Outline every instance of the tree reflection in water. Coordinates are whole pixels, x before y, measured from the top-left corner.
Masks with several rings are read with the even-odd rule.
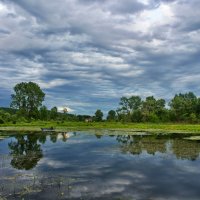
[[[47,135],[45,134],[31,134],[27,135],[18,135],[15,137],[16,141],[11,141],[8,145],[8,146],[10,150],[10,154],[12,157],[11,164],[14,168],[22,170],[22,169],[27,170],[29,170],[35,167],[39,161],[43,156],[43,154],[41,144],[45,144],[45,143],[47,139]],[[59,137],[63,142],[66,142],[71,135],[67,133],[53,133],[49,135],[50,139],[51,142],[56,143]],[[73,133],[74,136],[77,133]]]
[[[50,138],[51,142],[56,143],[58,138],[58,133],[56,131],[55,133],[51,133]]]
[[[169,137],[159,136],[138,136],[124,135],[115,136],[120,145],[121,149],[124,154],[128,152],[135,155],[138,155],[144,152],[153,155],[158,152],[163,154],[166,153],[173,153],[176,157],[178,159],[196,160],[200,154],[200,143],[197,142],[184,140],[180,138],[176,138],[170,139]],[[41,144],[43,144],[46,142],[47,136],[46,134],[30,134],[28,135],[20,135],[16,136],[15,141],[11,141],[8,145],[10,150],[10,154],[12,157],[11,164],[14,168],[19,169],[29,170],[35,167],[39,161],[43,156]],[[50,142],[56,143],[59,138],[65,143],[68,139],[68,138],[75,135],[75,133],[71,134],[67,133],[53,133],[49,135]],[[97,139],[102,139],[101,135],[96,134]]]
[[[195,141],[182,140],[174,139],[172,142],[172,149],[177,158],[180,159],[195,160],[199,157],[200,151],[200,143],[199,143]]]
[[[189,141],[179,138],[175,138],[171,139],[167,137],[147,136],[138,136],[124,135],[120,135],[118,136],[117,137],[117,141],[121,144],[121,148],[122,152],[126,153],[128,152],[132,154],[137,155],[141,154],[142,152],[146,152],[149,154],[153,155],[157,152],[162,153],[169,153],[169,152],[173,153],[176,157],[178,159],[196,160],[199,157],[200,153],[200,143],[193,141]]]
[[[41,146],[38,142],[39,138],[43,143],[45,143],[46,139],[46,137],[42,136],[44,137],[40,138],[36,135],[29,135],[25,136],[21,135],[17,135],[19,136],[16,136],[16,141],[13,141],[8,144],[9,147],[11,151],[10,150],[10,154],[12,157],[11,164],[14,168],[18,169],[22,169],[29,170],[35,167],[40,159],[43,157]]]

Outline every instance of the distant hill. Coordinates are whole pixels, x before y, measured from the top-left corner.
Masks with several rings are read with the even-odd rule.
[[[11,114],[15,114],[17,111],[17,109],[14,109],[6,107],[0,107],[0,110],[2,110]]]

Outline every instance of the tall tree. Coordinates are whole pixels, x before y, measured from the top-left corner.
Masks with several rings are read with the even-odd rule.
[[[12,94],[11,96],[12,100],[11,105],[12,108],[19,109],[20,113],[24,115],[29,118],[33,117],[35,119],[38,113],[38,109],[42,104],[42,103],[44,100],[45,94],[41,89],[38,84],[37,84],[33,82],[22,82],[15,85],[14,90],[15,94]]]
[[[121,118],[121,120],[126,121],[131,121],[131,118],[134,112],[136,112],[140,109],[142,102],[141,97],[137,96],[130,96],[132,97],[127,98],[129,97],[122,97],[120,100],[120,104],[119,102],[120,107],[117,111],[119,119]]]
[[[107,118],[108,121],[115,121],[116,119],[116,112],[114,110],[110,110],[108,113]]]
[[[99,109],[95,112],[95,121],[99,122],[102,121],[103,116],[103,112]]]
[[[119,108],[121,111],[127,113],[125,114],[129,114],[136,110],[138,110],[140,107],[142,102],[140,97],[138,96],[132,96],[128,98],[127,97],[123,97],[120,99],[120,103],[119,103],[121,107]]]
[[[143,102],[143,106],[142,107],[144,112],[146,112],[148,114],[155,111],[157,106],[155,105],[157,105],[156,100],[153,96],[148,96],[150,97],[146,97],[146,100]]]
[[[47,120],[48,118],[48,112],[49,114],[47,107],[46,106],[42,106],[40,109],[40,119],[43,120]]]
[[[188,120],[189,118],[192,114],[196,114],[198,111],[198,99],[195,95],[194,93],[190,92],[189,93],[181,94],[183,93],[177,94],[176,94],[172,100],[171,100],[169,104],[171,108],[171,112],[172,111],[176,121]]]
[[[56,120],[58,116],[58,111],[57,107],[53,107],[50,111],[50,115],[51,119]]]
[[[146,98],[142,105],[142,109],[143,121],[149,121],[154,122],[162,120],[163,121],[167,118],[163,116],[165,115],[166,116],[165,100],[164,99],[160,99],[156,100],[153,95],[148,97],[146,97]]]

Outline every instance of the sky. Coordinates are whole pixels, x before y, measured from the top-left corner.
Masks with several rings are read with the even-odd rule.
[[[178,93],[183,93],[191,91],[200,97],[200,0],[55,0],[0,0],[0,106],[9,106],[11,101],[10,97],[16,84],[22,82],[36,82],[46,94],[44,105],[51,109],[54,105],[61,109],[66,106],[71,114],[94,114],[97,109],[101,109],[105,114],[112,109],[117,109],[121,96],[139,95],[143,98],[151,95],[168,100]]]

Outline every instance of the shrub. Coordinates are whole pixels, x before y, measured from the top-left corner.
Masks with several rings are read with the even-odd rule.
[[[4,124],[4,120],[0,118],[0,124]]]
[[[160,121],[159,120],[158,116],[154,113],[150,113],[148,117],[148,121],[151,122],[155,123]]]
[[[198,121],[197,117],[195,113],[191,113],[189,117],[189,122],[192,123],[197,123]]]

